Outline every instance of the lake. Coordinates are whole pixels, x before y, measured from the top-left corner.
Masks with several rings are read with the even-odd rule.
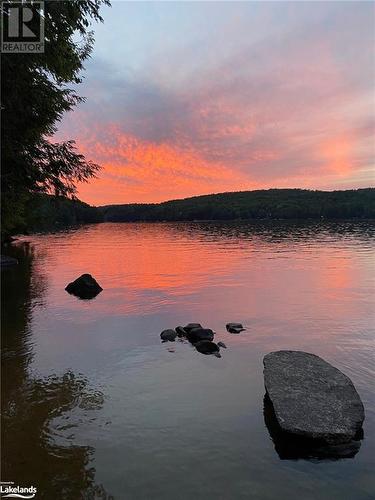
[[[375,225],[367,222],[316,223],[259,222],[96,224],[60,232],[21,237],[6,254],[18,257],[19,265],[3,271],[2,384],[3,426],[3,481],[13,481],[22,486],[35,485],[40,499],[200,500],[225,499],[373,500],[375,496],[375,422],[374,359]],[[364,439],[357,454],[349,459],[280,458],[264,419],[263,355],[278,349],[299,349],[318,354],[350,376],[365,405]],[[196,321],[216,331],[216,340],[226,342],[220,358],[202,355],[186,342],[160,343],[161,330]],[[83,273],[91,273],[104,289],[94,300],[80,300],[64,291],[65,285]],[[224,329],[227,322],[242,322],[248,329],[237,336]]]

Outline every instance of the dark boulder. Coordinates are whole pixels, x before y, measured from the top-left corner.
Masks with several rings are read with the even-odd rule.
[[[217,344],[208,340],[201,340],[195,344],[195,348],[196,348],[198,352],[208,355],[209,354],[213,354],[219,357],[220,357],[219,350],[220,352],[220,350]]]
[[[174,342],[176,338],[177,334],[175,330],[171,329],[167,329],[163,331],[162,331],[160,335],[160,339],[161,338],[163,342],[168,342],[166,341]]]
[[[193,329],[200,328],[202,328],[202,325],[198,323],[191,323],[187,324],[184,328],[184,329],[187,333],[188,332]]]
[[[67,292],[78,297],[82,299],[91,299],[95,297],[104,289],[100,286],[97,282],[90,274],[83,274],[78,278],[74,281],[68,284],[65,289]]]
[[[186,337],[190,343],[194,344],[200,341],[205,340],[212,341],[214,337],[214,332],[210,329],[199,328],[195,328],[193,329],[192,329],[186,333]]]
[[[180,338],[185,337],[187,332],[186,331],[182,326],[177,326],[175,329],[177,333],[177,336]]]
[[[229,323],[225,325],[228,332],[233,334],[237,334],[245,330],[245,329],[241,323]]]
[[[272,404],[276,420],[282,431],[294,437],[311,439],[316,440],[320,443],[334,444],[347,443],[359,436],[362,431],[362,425],[364,418],[364,409],[360,398],[351,380],[339,370],[315,355],[300,351],[277,351],[264,356],[264,378],[266,391]]]

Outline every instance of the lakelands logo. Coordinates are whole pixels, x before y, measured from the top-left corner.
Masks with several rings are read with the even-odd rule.
[[[27,487],[19,486],[18,485],[14,486],[15,482],[0,482],[0,498],[11,498],[30,499],[34,498],[37,492],[36,487],[32,486]]]
[[[44,53],[44,2],[31,0],[29,1],[6,1],[1,2],[1,52],[6,53]]]

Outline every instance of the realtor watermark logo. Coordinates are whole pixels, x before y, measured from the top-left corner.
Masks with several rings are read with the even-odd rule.
[[[36,487],[33,486],[25,487],[17,485],[13,482],[0,482],[0,498],[14,498],[27,499],[31,499],[35,498],[37,491]]]
[[[1,53],[44,53],[44,1],[15,1],[1,2]]]

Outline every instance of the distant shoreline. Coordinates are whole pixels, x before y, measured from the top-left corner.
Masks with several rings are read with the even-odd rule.
[[[107,205],[96,208],[105,222],[132,222],[181,221],[254,220],[302,220],[361,219],[375,219],[375,188],[365,188],[364,189],[337,191],[316,191],[297,189],[276,189],[249,191],[232,192],[198,196],[158,203]]]
[[[103,205],[90,205],[100,209],[111,207],[126,206],[130,205],[141,206],[155,206],[168,203],[182,202],[188,200],[198,200],[213,197],[217,197],[237,195],[246,195],[253,194],[251,195],[270,193],[286,193],[297,192],[306,194],[307,193],[338,194],[341,193],[356,193],[364,191],[371,191],[375,194],[375,186],[370,188],[370,187],[361,188],[329,190],[319,190],[299,188],[275,188],[251,190],[229,191],[225,191],[216,193],[202,194],[179,198],[174,198],[156,202],[141,202],[119,203],[110,203]]]
[[[322,221],[368,221],[375,220],[375,188],[327,192],[296,189],[279,189],[214,194],[150,204],[133,204],[109,205],[96,207],[77,200],[43,194],[34,195],[29,199],[27,222],[13,234],[32,234],[38,232],[54,231],[92,223],[111,222],[167,223],[174,222],[206,223],[211,222],[258,222],[277,221],[281,222]]]

